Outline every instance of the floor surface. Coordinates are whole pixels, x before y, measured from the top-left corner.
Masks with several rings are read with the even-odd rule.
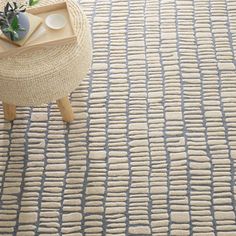
[[[235,70],[236,38],[236,2],[231,0],[81,0],[80,4],[84,9],[92,26],[94,51],[93,66],[88,76],[70,97],[76,114],[76,119],[70,126],[63,123],[55,103],[35,108],[24,107],[17,110],[18,118],[12,124],[3,121],[3,111],[0,105],[0,235],[15,235],[19,236],[38,235],[110,236],[143,235],[163,236],[167,235],[180,236],[188,235],[201,236],[236,236],[236,188],[235,181],[236,149],[236,74]]]

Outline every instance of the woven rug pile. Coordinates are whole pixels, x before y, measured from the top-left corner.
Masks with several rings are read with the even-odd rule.
[[[38,107],[17,107],[17,119],[12,123],[4,122],[2,107],[0,105],[0,235],[32,236],[36,235],[105,236],[147,235],[160,236],[170,235],[177,236],[236,236],[236,187],[235,183],[236,153],[236,74],[235,70],[236,38],[236,0],[81,0],[80,3],[89,19],[93,36],[94,57],[91,71],[70,98],[76,114],[76,120],[70,124],[63,123],[55,103]]]

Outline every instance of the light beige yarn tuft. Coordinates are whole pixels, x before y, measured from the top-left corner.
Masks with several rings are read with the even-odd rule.
[[[78,3],[73,0],[68,0],[68,1],[73,23],[78,36],[78,43],[52,47],[45,49],[38,49],[27,52],[27,51],[19,55],[0,58],[0,100],[10,104],[14,104],[20,106],[32,106],[39,105],[53,101],[66,96],[79,86],[80,82],[86,75],[89,69],[92,59],[91,33],[86,16],[78,5]],[[62,2],[58,0],[41,0],[39,5],[53,4],[51,3]],[[0,7],[2,8],[6,1],[6,0],[0,2]]]

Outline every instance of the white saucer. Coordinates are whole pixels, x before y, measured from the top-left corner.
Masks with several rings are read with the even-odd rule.
[[[66,24],[66,20],[64,16],[60,14],[52,14],[48,16],[47,17],[45,21],[46,25],[50,28],[56,30],[64,28]]]

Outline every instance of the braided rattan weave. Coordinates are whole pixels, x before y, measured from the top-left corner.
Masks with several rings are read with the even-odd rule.
[[[78,43],[41,49],[27,51],[19,55],[0,58],[0,100],[10,104],[25,106],[33,106],[43,104],[66,96],[78,86],[87,73],[90,66],[92,53],[91,44],[91,36],[89,26],[85,15],[78,5],[78,3],[72,0],[68,0],[70,10],[73,24],[78,36]],[[62,1],[56,0],[41,0],[39,4],[42,5],[50,4]],[[5,0],[0,2],[1,9],[7,1]]]

